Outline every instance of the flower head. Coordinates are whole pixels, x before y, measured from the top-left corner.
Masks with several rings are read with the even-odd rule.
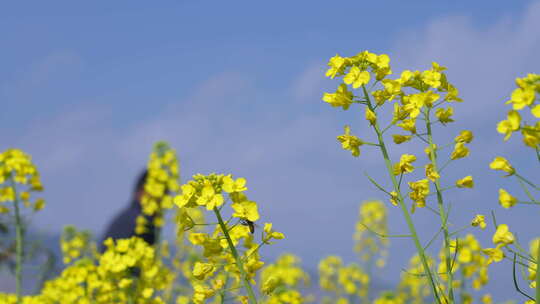
[[[497,229],[492,239],[493,243],[506,245],[511,244],[515,241],[515,237],[514,236],[509,230],[508,226],[505,224],[501,224],[499,225],[498,225]]]
[[[508,161],[508,160],[503,157],[496,157],[490,164],[490,168],[493,170],[500,170],[509,173],[505,176],[510,176],[514,174],[515,170]]]

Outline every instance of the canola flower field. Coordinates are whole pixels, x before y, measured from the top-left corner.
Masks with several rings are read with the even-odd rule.
[[[459,129],[459,123],[453,120],[453,106],[463,106],[458,90],[445,75],[445,67],[435,62],[425,71],[403,71],[398,77],[392,73],[389,56],[363,51],[351,57],[334,56],[329,61],[326,76],[340,81],[335,92],[323,93],[322,100],[338,110],[360,111],[360,117],[371,130],[376,141],[370,142],[358,137],[349,125],[344,125],[344,133],[337,136],[337,142],[354,157],[361,157],[361,149],[375,149],[380,152],[381,166],[387,170],[387,181],[377,181],[368,175],[365,181],[380,190],[381,201],[364,201],[359,208],[359,216],[354,235],[354,249],[360,259],[355,263],[345,264],[339,256],[328,256],[319,262],[317,283],[301,267],[299,257],[285,253],[272,263],[264,260],[264,249],[287,237],[269,222],[259,224],[258,204],[247,196],[248,181],[232,174],[199,174],[184,180],[180,178],[180,163],[173,148],[163,141],[156,144],[147,164],[148,174],[141,203],[143,213],[151,217],[158,236],[170,213],[176,229],[176,239],[171,243],[159,237],[153,246],[138,237],[105,241],[105,251],[101,253],[88,232],[66,227],[60,243],[64,266],[59,275],[46,281],[37,294],[22,294],[22,283],[27,251],[25,214],[38,213],[47,206],[38,194],[45,189],[37,167],[27,153],[15,148],[0,153],[0,219],[13,225],[15,236],[1,243],[13,254],[1,253],[2,258],[13,259],[16,290],[15,294],[0,294],[0,303],[48,304],[93,303],[250,303],[329,303],[347,304],[355,303],[396,304],[415,303],[501,303],[482,289],[489,283],[490,267],[496,263],[512,264],[514,286],[508,286],[515,294],[515,302],[531,304],[540,299],[540,273],[536,271],[540,256],[540,237],[521,243],[516,240],[514,228],[498,222],[494,214],[471,214],[469,227],[452,231],[450,211],[452,192],[474,187],[474,172],[463,172],[463,179],[445,180],[445,167],[459,165],[459,160],[468,156],[470,152],[467,146],[474,138],[472,131]],[[496,127],[504,142],[513,135],[522,137],[524,147],[540,161],[540,75],[529,74],[516,80],[516,89],[508,94],[508,113],[501,113],[502,120]],[[521,185],[523,192],[511,194],[503,188],[499,189],[499,203],[510,212],[515,204],[527,204],[533,213],[540,203],[538,178],[528,179],[504,157],[497,157],[487,166]],[[407,238],[416,247],[416,253],[396,276],[401,280],[392,290],[375,292],[371,286],[373,269],[384,267],[390,252],[389,245],[393,237]],[[412,214],[419,208],[429,209],[441,224],[431,239],[420,239]],[[409,228],[400,235],[388,234],[387,213],[390,207],[400,211]],[[410,140],[424,147],[424,155],[403,154],[397,160],[389,157],[394,147]],[[439,142],[436,135],[439,128],[452,128],[456,135],[453,142]],[[139,216],[136,221],[136,233],[141,236],[150,227],[146,216]],[[492,244],[481,244],[474,235],[491,232]],[[317,285],[321,292],[316,296],[305,291],[309,284]],[[425,178],[414,180],[408,178],[413,171],[421,171]]]

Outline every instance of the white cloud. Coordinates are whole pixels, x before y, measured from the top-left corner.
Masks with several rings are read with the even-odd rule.
[[[322,95],[322,90],[327,82],[324,76],[325,72],[325,67],[322,60],[319,62],[310,64],[301,74],[299,77],[294,80],[291,88],[293,100],[299,103],[311,103],[315,101],[320,100]]]
[[[24,65],[10,76],[9,80],[0,85],[0,98],[20,102],[45,102],[42,100],[37,100],[34,96],[39,95],[39,90],[45,90],[53,86],[61,88],[68,81],[76,75],[80,73],[84,67],[84,61],[80,55],[70,50],[60,50],[51,53],[37,61]]]
[[[540,1],[532,2],[525,14],[518,16],[505,16],[493,25],[482,27],[476,26],[472,17],[456,16],[450,16],[432,21],[424,30],[412,29],[404,31],[395,46],[393,60],[398,69],[409,68],[427,69],[432,61],[436,61],[448,67],[448,73],[450,80],[456,84],[466,102],[466,110],[459,114],[466,118],[475,117],[476,123],[481,123],[486,117],[490,117],[504,108],[503,104],[514,86],[514,78],[523,76],[527,73],[540,72],[540,62],[537,55],[540,51]],[[482,111],[482,116],[477,115],[478,111]]]

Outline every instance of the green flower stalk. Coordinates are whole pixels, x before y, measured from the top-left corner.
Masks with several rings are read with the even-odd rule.
[[[10,176],[9,178],[11,182],[12,188],[14,191],[14,205],[15,215],[16,241],[16,259],[15,272],[16,286],[17,304],[22,303],[22,271],[23,259],[24,229],[23,222],[22,222],[19,205],[19,201],[16,189],[15,183]]]
[[[8,149],[0,154],[0,203],[6,202],[13,202],[16,235],[15,238],[16,246],[15,250],[16,254],[15,272],[16,288],[16,304],[22,303],[22,270],[24,259],[24,224],[22,218],[21,202],[25,207],[30,207],[35,211],[41,210],[45,205],[45,201],[40,198],[31,203],[31,193],[43,190],[39,174],[29,155],[18,149]],[[4,205],[0,204],[0,213],[10,213],[10,209]],[[23,191],[17,191],[17,184],[24,186]]]
[[[433,141],[432,124],[430,120],[430,109],[428,108],[424,116],[426,124],[427,133],[429,149],[429,157],[431,161],[431,165],[432,171],[435,176],[431,176],[434,181],[436,192],[438,208],[444,239],[444,251],[447,280],[447,286],[450,302],[454,303],[453,279],[453,275],[452,271],[454,267],[450,250],[450,239],[448,225],[448,218],[445,210],[439,177],[437,159],[436,146]]]
[[[387,171],[392,181],[393,191],[395,194],[395,198],[400,207],[409,229],[410,235],[413,240],[416,249],[419,256],[428,281],[434,295],[438,303],[443,303],[440,298],[438,288],[437,288],[434,276],[429,266],[425,251],[420,242],[415,226],[408,209],[404,201],[398,181],[395,176],[393,169],[383,137],[383,136],[377,121],[372,125],[377,135],[378,145],[384,159]],[[365,87],[363,87],[364,95],[367,107],[372,111],[375,110]]]
[[[444,125],[453,121],[453,107],[436,108],[446,102],[461,102],[456,88],[449,83],[443,71],[447,69],[434,62],[431,69],[422,72],[405,70],[397,79],[386,78],[392,73],[389,63],[390,59],[386,54],[378,55],[365,51],[351,57],[342,57],[338,55],[331,58],[326,76],[332,78],[342,75],[343,81],[334,93],[325,93],[322,99],[333,107],[340,107],[345,111],[355,104],[365,105],[365,118],[377,136],[377,143],[366,142],[353,135],[349,126],[345,126],[345,134],[336,137],[344,149],[349,150],[354,157],[359,157],[361,145],[377,146],[382,154],[392,185],[392,190],[386,190],[368,176],[369,180],[380,190],[390,197],[392,205],[399,206],[407,223],[410,235],[416,248],[423,272],[428,281],[435,299],[440,303],[453,303],[454,299],[450,232],[442,195],[443,191],[452,188],[471,188],[473,183],[470,176],[459,180],[454,187],[441,188],[439,172],[447,165],[439,166],[437,160],[437,148],[433,141],[432,124],[429,115],[434,110],[437,121]],[[440,287],[437,276],[430,268],[426,249],[438,234],[424,247],[421,243],[411,215],[418,208],[426,207],[426,199],[430,193],[431,182],[435,185],[442,233],[444,237],[445,273],[447,283],[448,299]],[[411,191],[408,195],[412,202],[411,211],[405,202],[402,181],[405,175],[415,170],[413,164],[417,159],[416,155],[402,154],[399,162],[392,164],[389,156],[388,145],[384,139],[384,133],[394,126],[398,127],[409,134],[393,134],[394,144],[401,144],[417,138],[428,144],[427,152],[430,163],[426,167],[426,178],[422,180],[407,182]],[[470,150],[464,145],[472,139],[471,131],[464,131],[463,139],[456,140],[455,148],[450,158],[452,160],[468,156]],[[381,128],[378,113],[378,109],[393,101],[393,110],[391,123],[387,127]],[[417,119],[425,120],[427,129],[424,134],[417,132]],[[349,89],[348,84],[354,89],[361,89],[362,95],[356,96]],[[379,84],[381,88],[373,90]],[[370,91],[366,88],[370,83]]]
[[[237,267],[241,274],[242,281],[248,295],[249,303],[252,304],[256,304],[257,302],[253,289],[250,283],[247,275],[244,269],[244,265],[241,258],[238,253],[232,241],[231,237],[218,209],[214,208],[213,210],[218,220],[219,225],[227,241],[228,246],[231,251],[231,253],[234,258],[236,262]]]

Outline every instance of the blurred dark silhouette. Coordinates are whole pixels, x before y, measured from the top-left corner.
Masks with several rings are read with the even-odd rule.
[[[148,172],[146,170],[141,173],[136,182],[130,204],[116,216],[109,226],[100,243],[100,252],[104,252],[106,248],[103,243],[106,239],[110,237],[115,240],[125,238],[129,238],[136,235],[135,230],[137,216],[142,215],[147,219],[146,233],[137,235],[147,242],[148,244],[153,245],[155,241],[155,227],[153,223],[154,219],[153,216],[143,215],[140,201],[144,193],[144,187]]]

